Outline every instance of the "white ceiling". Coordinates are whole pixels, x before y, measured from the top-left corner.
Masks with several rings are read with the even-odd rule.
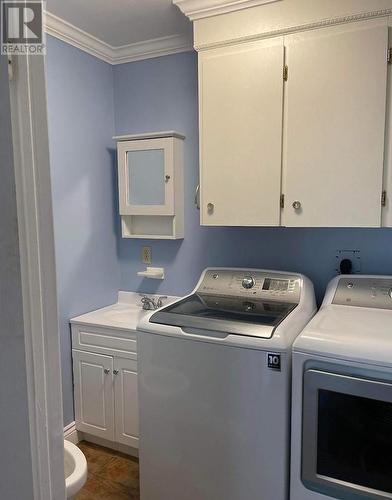
[[[115,47],[173,35],[187,34],[191,37],[192,29],[191,23],[180,10],[172,4],[172,0],[47,0],[46,5],[47,11],[104,42]]]

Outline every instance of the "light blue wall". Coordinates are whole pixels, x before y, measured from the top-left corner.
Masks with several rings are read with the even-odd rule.
[[[115,228],[117,223],[116,180],[111,138],[114,130],[113,103],[113,72],[111,66],[52,37],[48,37],[47,74],[50,146],[51,158],[54,221],[59,311],[63,384],[64,424],[74,421],[70,332],[69,319],[77,315],[115,302],[119,281]]]
[[[19,249],[16,199],[11,130],[11,124],[7,60],[6,56],[0,56],[0,255],[0,316],[1,320],[0,335],[0,418],[1,440],[0,469],[0,500],[12,500],[16,499],[33,500],[33,485],[30,440],[26,370],[26,361]]]
[[[207,266],[232,266],[259,267],[298,271],[307,274],[314,282],[319,300],[321,299],[327,283],[334,275],[336,249],[356,249],[361,251],[362,272],[392,274],[392,231],[387,229],[297,229],[275,228],[208,228],[199,226],[199,214],[192,203],[198,176],[198,164],[197,59],[193,52],[116,66],[114,70],[115,122],[116,134],[137,133],[173,129],[186,134],[185,151],[185,238],[183,242],[145,240],[119,240],[119,258],[121,269],[121,289],[184,295],[194,286],[203,268]],[[153,265],[166,267],[166,278],[163,282],[138,278],[135,273],[143,268],[141,261],[141,245],[152,245]]]
[[[319,301],[329,280],[335,273],[335,255],[337,249],[356,249],[361,251],[362,272],[392,274],[392,232],[387,229],[296,229],[274,228],[208,228],[199,226],[199,214],[193,205],[194,191],[198,181],[198,139],[197,58],[195,53],[185,53],[121,65],[112,67],[62,42],[48,37],[48,97],[56,246],[59,295],[65,424],[73,420],[73,408],[70,335],[68,321],[73,316],[113,302],[117,289],[182,295],[193,288],[203,268],[207,266],[235,266],[272,268],[304,272],[314,281]],[[179,241],[128,240],[120,238],[114,147],[111,136],[115,134],[139,133],[174,129],[185,134],[185,240]],[[153,265],[166,267],[166,278],[163,282],[138,278],[136,273],[144,267],[141,261],[141,246],[152,245]]]

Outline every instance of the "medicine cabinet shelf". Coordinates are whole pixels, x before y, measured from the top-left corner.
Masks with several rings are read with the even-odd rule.
[[[184,198],[183,163],[183,142],[185,137],[177,132],[171,131],[143,134],[115,136],[113,139],[117,141],[119,184],[119,208],[121,218],[122,236],[126,238],[171,239],[182,239],[184,232]]]

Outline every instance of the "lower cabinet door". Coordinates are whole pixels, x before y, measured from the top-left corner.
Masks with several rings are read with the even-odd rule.
[[[113,379],[113,358],[109,356],[84,352],[73,349],[74,391],[76,428],[81,431],[112,441],[114,440],[114,402]]]
[[[137,365],[136,361],[128,359],[116,357],[114,361],[115,387],[115,408],[116,432],[115,441],[138,449],[139,424],[138,405],[137,378]]]

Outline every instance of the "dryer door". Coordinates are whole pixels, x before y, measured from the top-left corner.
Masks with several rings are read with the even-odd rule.
[[[346,500],[359,499],[365,500],[392,499],[392,383],[310,369],[305,371],[304,380],[302,447],[302,480],[307,488],[332,497]]]

